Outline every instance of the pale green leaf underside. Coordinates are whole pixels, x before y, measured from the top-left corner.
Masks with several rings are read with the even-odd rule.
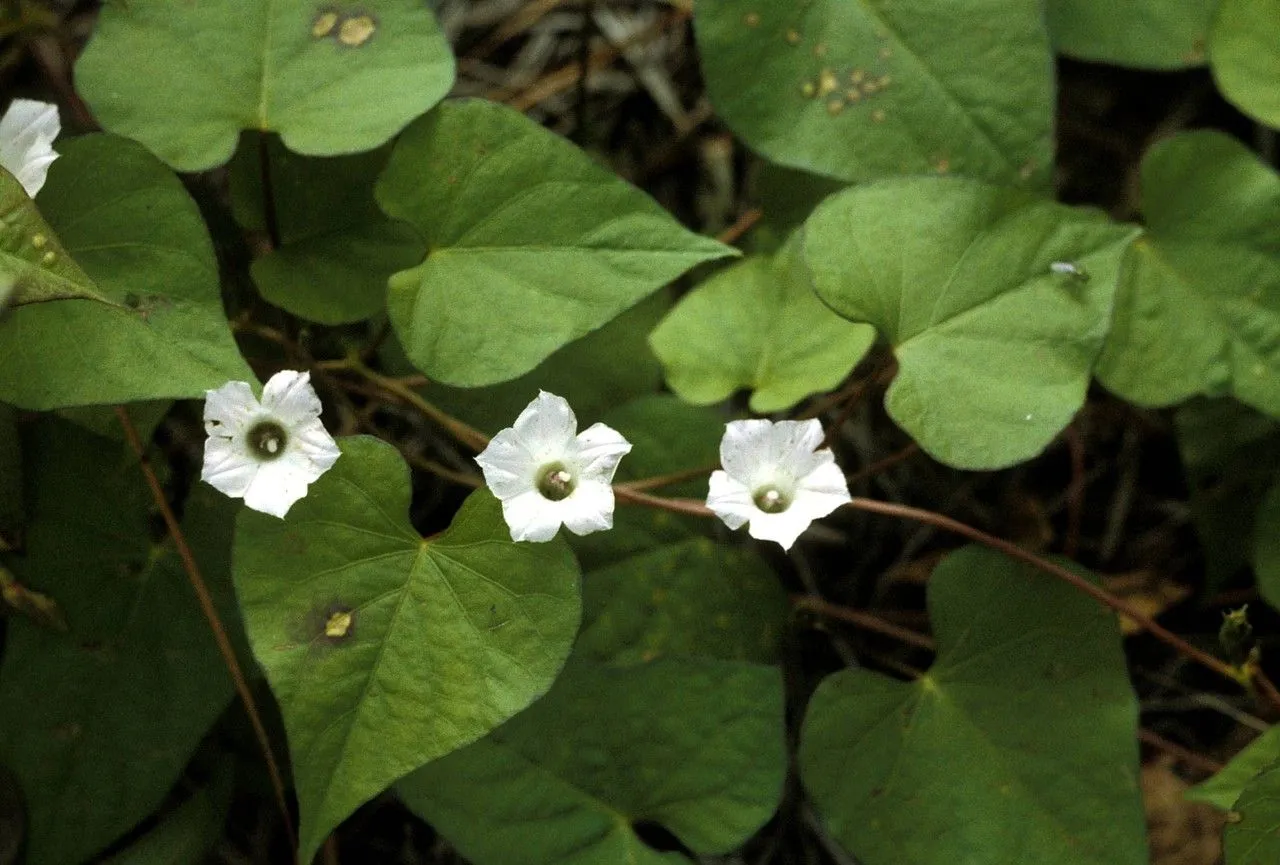
[[[1171,405],[1197,394],[1220,396],[1229,394],[1272,416],[1280,416],[1280,177],[1240,143],[1218,132],[1191,132],[1162,142],[1149,153],[1142,167],[1144,212],[1149,232],[1135,244],[1120,281],[1114,323],[1098,365],[1098,378],[1110,389],[1129,400],[1147,406]]]
[[[334,155],[368,150],[380,145],[446,95],[454,81],[454,58],[428,6],[418,0],[380,0],[375,4],[341,0],[319,3],[309,0],[245,0],[175,4],[169,0],[132,0],[104,5],[93,36],[76,65],[76,84],[106,129],[140,141],[175,168],[184,171],[206,170],[229,160],[241,130],[275,131],[291,150],[310,155]]]
[[[109,303],[97,290],[92,281],[69,256],[20,183],[4,168],[0,166],[0,308],[69,299],[92,300]]]
[[[643,821],[662,823],[695,852],[724,853],[739,845],[766,821],[776,808],[785,772],[781,676],[776,668],[702,658],[685,658],[621,668],[584,661],[572,662],[545,698],[477,744],[428,765],[398,785],[401,796],[477,865],[616,865],[619,861],[652,865],[687,861],[676,854],[658,854],[635,837],[633,824]]]
[[[51,166],[47,182],[40,194],[40,208],[67,252],[89,276],[108,303],[77,299],[32,304],[9,311],[0,322],[0,398],[26,408],[43,410],[167,398],[195,397],[230,380],[256,380],[240,355],[225,319],[214,252],[198,209],[176,177],[137,143],[109,135],[91,135],[59,142],[60,158]]]
[[[607,172],[571,144],[509,108],[490,102],[466,100],[446,103],[410,127],[398,141],[376,193],[384,211],[419,228],[430,248],[424,263],[390,278],[388,312],[410,360],[431,378],[447,384],[472,387],[509,380],[529,371],[556,349],[598,327],[698,263],[734,254],[730,248],[685,230],[648,196]]]
[[[26,586],[56,598],[71,629],[61,634],[18,616],[9,621],[0,685],[0,760],[17,775],[23,789],[28,822],[27,865],[65,865],[85,861],[157,809],[200,741],[232,696],[231,680],[173,549],[153,550],[148,539],[150,499],[137,465],[120,444],[96,437],[62,420],[48,419],[35,426],[25,441],[34,500],[24,556],[9,563]],[[189,498],[187,506],[186,532],[225,622],[236,622],[229,577],[232,512],[226,500],[209,493]]]
[[[1245,785],[1232,810],[1239,818],[1228,823],[1224,835],[1225,865],[1271,865],[1280,860],[1280,762],[1274,762]]]
[[[979,0],[962,4],[939,3],[934,0],[814,0],[802,3],[721,0],[697,5],[695,25],[709,96],[720,114],[756,151],[781,164],[855,181],[890,175],[948,172],[1013,184],[1046,185],[1052,166],[1053,65],[1040,4],[1029,0]]]
[[[743,387],[752,390],[750,409],[762,413],[788,409],[807,396],[836,387],[864,355],[875,339],[874,327],[844,321],[815,296],[802,264],[798,260],[798,244],[792,243],[774,257],[752,257],[717,272],[684,298],[651,335],[650,345],[663,363],[669,385],[681,398],[698,405],[721,401]]]
[[[1224,811],[1229,811],[1237,801],[1246,787],[1264,771],[1280,760],[1280,726],[1273,726],[1253,741],[1212,777],[1186,791],[1184,795],[1187,799],[1209,803]]]
[[[482,736],[543,693],[560,670],[577,630],[580,614],[579,571],[562,539],[546,544],[513,544],[496,500],[484,489],[470,496],[446,533],[424,541],[408,522],[410,489],[408,469],[393,447],[370,437],[343,439],[340,460],[282,520],[247,510],[241,514],[236,535],[235,580],[250,639],[281,707],[288,736],[301,817],[301,849],[306,862],[339,821],[407,773]],[[329,632],[334,615],[352,617],[337,635]]]
[[[983,549],[968,548],[948,556],[929,580],[929,607],[939,648],[938,659],[923,677],[909,684],[867,671],[844,671],[825,680],[812,698],[802,731],[799,757],[801,777],[835,837],[866,865],[941,865],[1025,862],[1030,850],[1037,865],[1144,865],[1147,861],[1142,803],[1137,784],[1137,704],[1129,685],[1116,619],[1092,600],[1030,568]]]
[[[994,469],[1034,457],[1063,429],[1083,402],[1092,369],[1109,325],[1116,278],[1122,257],[1137,229],[1111,223],[1103,215],[1041,200],[1019,192],[958,179],[920,178],[879,181],[834,195],[822,203],[805,225],[804,252],[819,297],[847,319],[872,323],[893,346],[900,370],[885,399],[888,412],[926,451],[945,463],[964,469]],[[1074,266],[1079,274],[1053,272],[1054,263]]]
[[[1280,128],[1280,41],[1277,37],[1280,19],[1280,0],[1221,0],[1210,35],[1210,63],[1216,83],[1228,100],[1256,120],[1274,128]]]
[[[1203,65],[1206,61],[1206,43],[1218,0],[1126,0],[1122,4],[1105,0],[1049,0],[1046,11],[1050,35],[1057,50],[1076,58],[1125,66],[1156,69],[1175,69]]]

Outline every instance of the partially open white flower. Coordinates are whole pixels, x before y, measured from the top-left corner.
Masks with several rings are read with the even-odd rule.
[[[207,437],[201,478],[231,498],[243,497],[247,507],[282,518],[294,503],[305,495],[309,485],[326,472],[340,456],[340,450],[319,419],[322,406],[306,372],[286,370],[273,375],[264,388],[261,404],[255,397],[248,382],[232,381],[215,390],[207,390],[204,419]]]
[[[57,105],[32,100],[14,99],[0,121],[0,165],[21,183],[29,197],[34,198],[45,182],[49,165],[59,157],[51,145],[61,131]]]
[[[829,449],[814,450],[823,442],[823,431],[818,420],[796,421],[741,420],[728,423],[719,449],[724,469],[711,474],[707,506],[733,530],[749,523],[748,532],[754,538],[778,542],[786,550],[813,521],[824,516],[851,500],[845,478]]]
[[[577,418],[564,398],[542,391],[521,413],[512,427],[500,431],[476,458],[490,490],[501,500],[504,516],[514,541],[551,541],[562,524],[577,535],[611,529],[615,502],[611,483],[621,458],[631,450],[631,444],[618,432],[599,422],[577,434]]]

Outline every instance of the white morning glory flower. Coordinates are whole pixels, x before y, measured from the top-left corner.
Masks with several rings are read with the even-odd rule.
[[[513,541],[551,541],[562,524],[575,534],[582,535],[612,528],[615,501],[611,483],[621,458],[631,450],[631,444],[618,432],[599,422],[577,434],[577,418],[564,398],[542,391],[521,413],[512,427],[500,431],[475,459],[481,467],[488,487],[500,501]]]
[[[0,165],[19,181],[29,197],[34,198],[45,182],[49,165],[59,157],[51,145],[60,132],[60,121],[56,105],[28,99],[14,99],[0,121]]]
[[[825,516],[851,499],[843,473],[839,468],[830,449],[815,450],[823,441],[822,425],[815,419],[804,421],[741,420],[728,423],[719,449],[723,468],[711,474],[707,506],[733,530],[747,524],[750,536],[779,543],[786,550],[814,520]]]
[[[294,502],[306,495],[307,487],[327,471],[340,456],[340,450],[319,419],[322,407],[307,372],[287,370],[275,374],[265,385],[261,403],[255,398],[248,382],[232,381],[217,389],[207,391],[204,418],[207,435],[201,479],[232,498],[243,497],[247,507],[283,518]]]

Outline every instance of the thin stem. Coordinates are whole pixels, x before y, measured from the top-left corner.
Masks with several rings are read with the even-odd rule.
[[[632,491],[645,491],[655,489],[708,475],[719,468],[719,464],[715,465],[683,470],[663,475],[640,479],[615,485],[615,490],[620,488]]]
[[[852,487],[864,480],[874,477],[895,465],[911,457],[920,451],[919,445],[913,442],[895,453],[881,459],[847,477],[847,484]]]
[[[930,637],[886,621],[866,612],[836,605],[814,595],[792,595],[793,608],[848,622],[862,628],[876,632],[912,646],[929,651],[935,651],[935,643]]]
[[[1250,671],[1250,680],[1255,689],[1263,695],[1275,707],[1280,708],[1280,691],[1268,676],[1260,667],[1253,666]]]
[[[296,859],[296,837],[285,791],[285,786],[254,697],[242,670],[226,630],[222,623],[211,595],[151,464],[137,430],[124,406],[116,406],[115,411],[129,445],[136,455],[153,499],[160,512],[178,553],[202,611],[209,625],[222,658],[248,716],[255,736],[264,758],[277,803]]]
[[[1169,740],[1150,730],[1140,728],[1138,732],[1138,739],[1145,744],[1172,755],[1188,766],[1199,770],[1207,775],[1215,774],[1223,769],[1223,764]]]
[[[414,466],[443,479],[462,486],[477,488],[483,485],[483,480],[477,476],[454,470],[436,461],[414,454],[405,454],[408,461]]]
[[[763,216],[763,210],[759,208],[751,208],[743,213],[736,221],[718,234],[716,238],[719,242],[730,245],[735,243],[761,220]]]
[[[342,361],[330,361],[317,364],[318,368],[328,370],[349,370],[358,374],[385,391],[412,405],[452,435],[457,440],[477,452],[484,450],[489,442],[489,436],[444,412],[426,400],[399,379],[381,375],[367,366],[358,358],[350,357]]]
[[[711,517],[715,514],[704,505],[695,500],[654,496],[644,492],[624,486],[616,486],[614,490],[616,497],[620,500],[696,517]]]

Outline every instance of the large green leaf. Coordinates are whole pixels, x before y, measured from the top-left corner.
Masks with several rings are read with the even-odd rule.
[[[898,174],[949,172],[1001,182],[1047,185],[1053,162],[1053,64],[1040,3],[1030,0],[975,0],[962,4],[917,0],[811,0],[801,3],[720,0],[696,5],[695,27],[709,95],[719,114],[750,146],[776,162],[853,181]]]
[[[1177,441],[1189,488],[1191,509],[1205,558],[1206,583],[1203,592],[1210,596],[1225,587],[1252,560],[1256,518],[1262,501],[1280,473],[1280,424],[1231,398],[1213,399],[1197,398],[1180,407],[1174,416]]]
[[[1280,860],[1280,762],[1273,762],[1269,767],[1254,777],[1244,788],[1233,808],[1236,818],[1228,822],[1224,835],[1225,865],[1272,865]]]
[[[481,742],[426,766],[397,785],[403,798],[477,865],[657,865],[687,862],[680,854],[656,852],[635,835],[635,824],[654,821],[668,827],[689,849],[702,854],[725,853],[742,843],[772,815],[781,793],[786,767],[781,676],[776,668],[725,661],[673,658],[621,669],[585,661],[571,663],[546,697]]]
[[[729,247],[686,231],[649,197],[601,168],[571,144],[510,109],[494,103],[468,100],[446,103],[410,127],[398,141],[376,192],[386,213],[420,228],[431,250],[422,265],[391,277],[388,310],[410,360],[431,378],[450,385],[479,386],[512,379],[532,369],[556,349],[598,327],[698,263],[734,254]]]
[[[1213,16],[1220,0],[1126,0],[1122,4],[1106,0],[1049,0],[1046,11],[1049,29],[1055,48],[1071,57],[1126,66],[1157,69],[1173,69],[1203,65],[1206,61],[1206,45]]]
[[[198,210],[176,177],[138,144],[113,136],[91,135],[58,144],[61,157],[51,166],[39,206],[66,249],[112,304],[76,299],[37,303],[9,310],[0,322],[0,398],[31,410],[165,398],[195,397],[230,380],[256,380],[237,349],[226,321],[212,247]]]
[[[1195,394],[1230,395],[1274,416],[1280,416],[1280,315],[1280,177],[1241,144],[1216,131],[1186,132],[1154,146],[1142,165],[1143,210],[1150,233],[1137,242],[1121,280],[1112,331],[1099,361],[1098,376],[1104,385],[1130,401],[1149,406],[1171,405]]]
[[[56,599],[71,628],[66,634],[44,629],[24,619],[10,619],[0,682],[0,760],[15,772],[23,787],[29,818],[27,865],[63,865],[80,862],[126,832],[158,806],[207,730],[226,706],[232,694],[231,681],[174,550],[149,544],[149,499],[138,466],[119,444],[92,435],[64,421],[49,419],[34,426],[26,438],[32,508],[25,553],[11,562],[23,583]],[[209,490],[188,500],[186,529],[195,556],[229,627],[239,633],[229,577],[233,507]]]
[[[388,276],[421,261],[426,249],[413,227],[386,218],[373,200],[373,185],[389,154],[389,148],[348,156],[324,158],[298,156],[284,148],[277,136],[245,135],[231,166],[231,187],[237,218],[245,226],[265,230],[264,215],[267,211],[263,182],[264,158],[273,200],[271,208],[281,246],[254,260],[251,275],[265,299],[301,317],[325,324],[339,324],[367,318],[383,310]]]
[[[0,308],[68,299],[93,300],[110,303],[97,289],[93,282],[69,256],[17,179],[0,166],[0,293]]]
[[[238,522],[235,549],[235,580],[251,643],[278,700],[288,734],[300,811],[302,860],[308,862],[327,834],[357,807],[424,763],[472,742],[520,710],[547,689],[566,658],[580,619],[579,571],[572,554],[561,539],[545,544],[513,544],[497,501],[484,489],[470,496],[446,533],[424,541],[409,522],[410,485],[408,468],[392,446],[370,437],[343,439],[341,459],[282,520],[245,509]]]
[[[200,789],[188,800],[164,818],[156,828],[124,850],[105,861],[102,865],[187,865],[205,862],[210,852],[218,841],[227,816],[231,787],[228,779],[220,780],[215,787]]]
[[[1209,47],[1211,67],[1217,84],[1229,101],[1257,120],[1274,128],[1280,128],[1280,41],[1276,37],[1280,13],[1280,0],[1221,0],[1210,35]]]
[[[1116,618],[1085,595],[1034,570],[985,549],[969,548],[951,554],[937,569],[929,582],[929,607],[940,654],[923,677],[907,684],[867,670],[846,670],[825,680],[813,697],[803,727],[799,754],[801,777],[836,838],[866,865],[939,865],[1034,862],[1038,865],[1144,865],[1147,861],[1142,803],[1137,784],[1137,702],[1129,686]]]
[[[799,254],[798,243],[794,240],[775,256],[756,256],[719,271],[684,298],[653,333],[649,342],[665,367],[669,385],[684,399],[695,404],[709,404],[725,399],[741,388],[752,389],[751,410],[763,413],[787,409],[805,397],[835,387],[865,354],[876,337],[872,326],[848,322],[831,311],[814,294]]]
[[[958,179],[887,179],[828,197],[805,225],[805,253],[819,297],[846,318],[873,323],[894,347],[900,370],[885,399],[888,412],[929,453],[945,463],[965,469],[990,469],[1010,465],[1038,454],[1069,421],[1083,401],[1093,365],[1109,326],[1117,270],[1135,229],[1113,224],[1100,214],[1040,200],[1023,193]],[[1072,267],[1077,272],[1055,273],[1054,265]]]
[[[198,171],[221,165],[232,156],[240,130],[277,131],[291,151],[318,156],[352,153],[377,147],[445,96],[454,82],[454,60],[428,6],[418,0],[379,0],[374,5],[347,0],[246,0],[173,4],[170,0],[130,0],[103,5],[94,35],[76,65],[76,84],[105,128],[141,142],[179,171]]]

